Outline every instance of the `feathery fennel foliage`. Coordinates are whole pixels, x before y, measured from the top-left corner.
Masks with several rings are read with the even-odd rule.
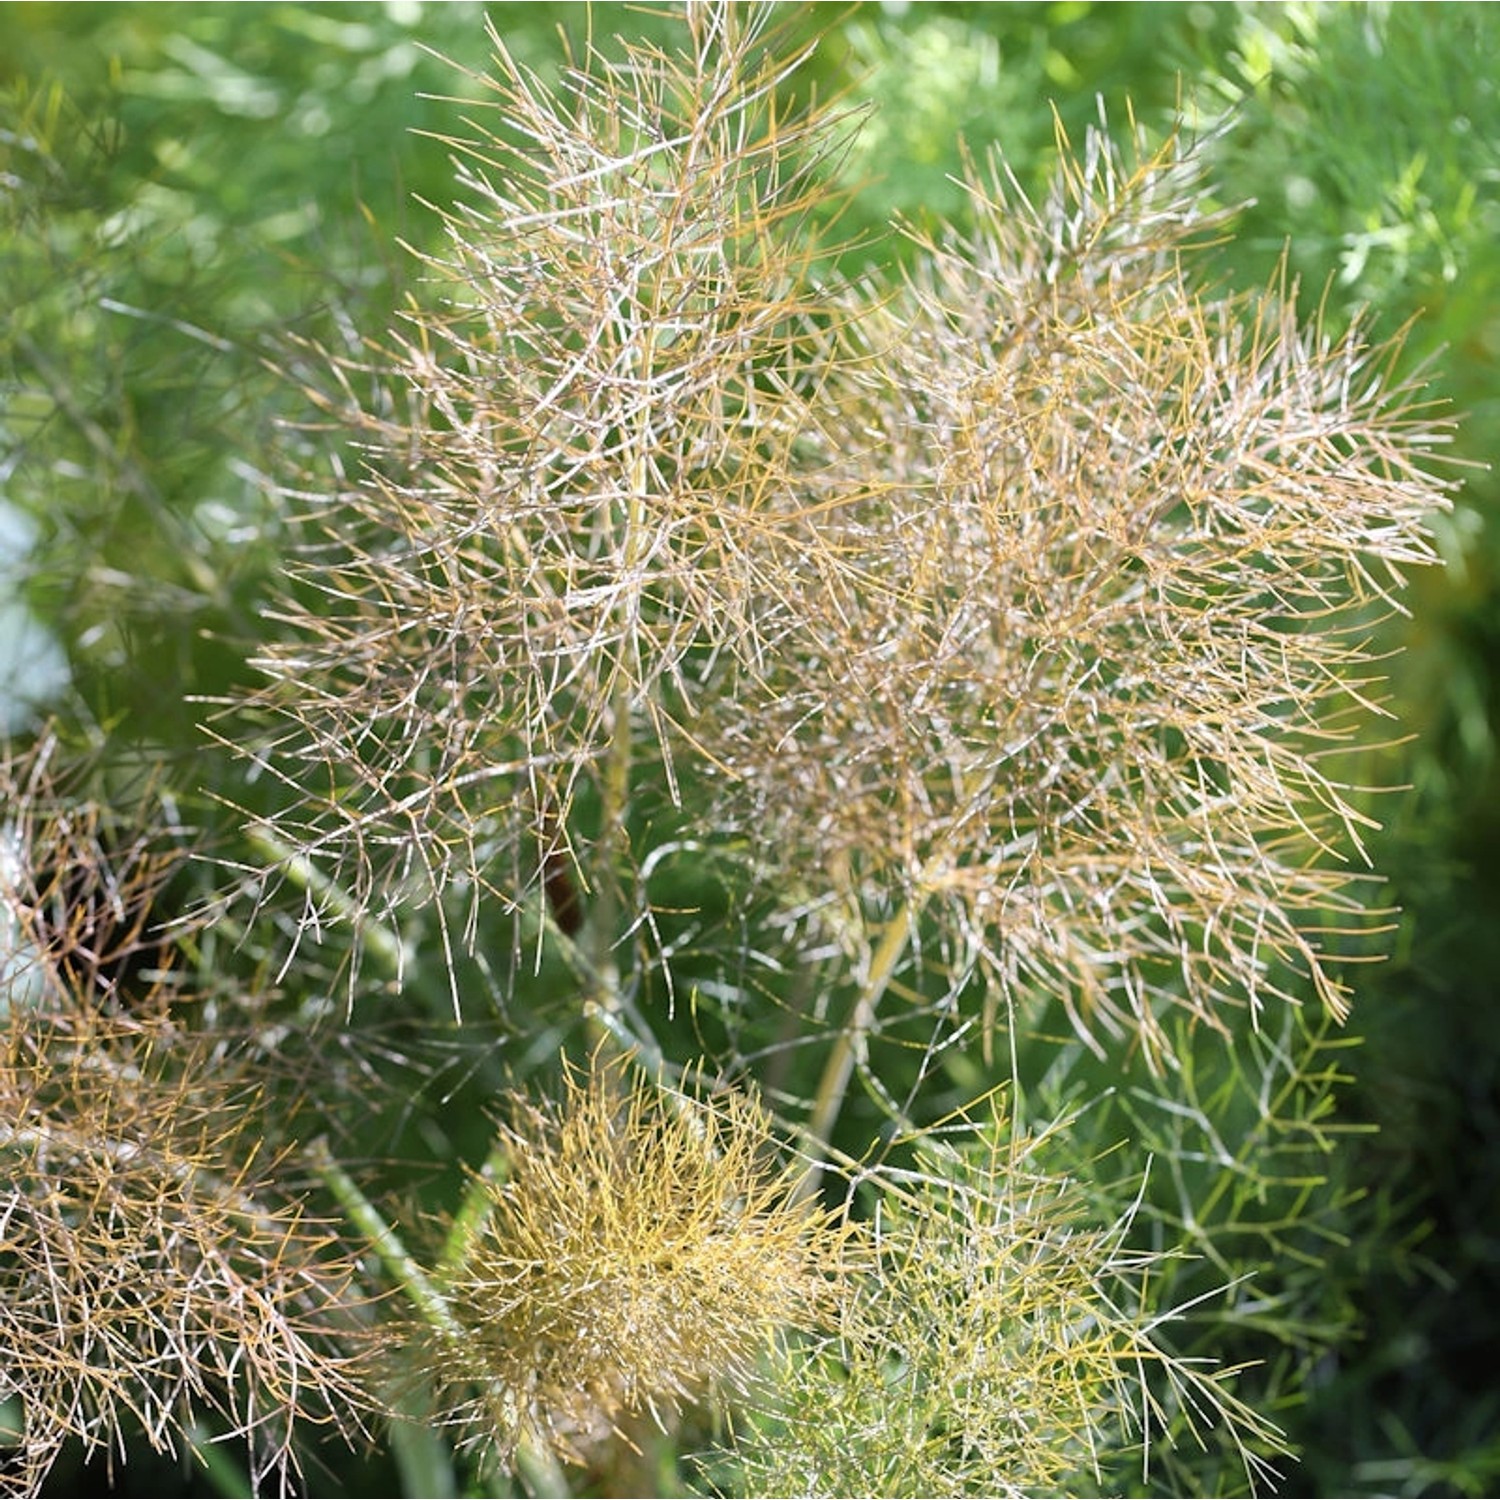
[[[1128,1042],[1169,1063],[1162,1009],[1180,1005],[1213,1027],[1309,992],[1340,1017],[1346,1004],[1328,964],[1361,908],[1345,856],[1365,818],[1331,767],[1372,704],[1374,630],[1409,566],[1433,560],[1423,523],[1443,494],[1423,467],[1443,428],[1381,373],[1390,353],[1300,327],[1284,298],[1211,299],[1189,281],[1188,254],[1214,231],[1199,170],[1178,142],[1123,152],[1095,132],[1041,205],[1027,203],[999,165],[970,175],[977,225],[968,239],[927,244],[902,288],[843,287],[809,236],[840,122],[779,112],[774,85],[795,63],[767,50],[766,17],[733,7],[691,11],[689,51],[585,66],[549,97],[497,46],[499,123],[454,141],[466,203],[446,216],[451,254],[429,261],[437,288],[359,372],[338,356],[324,406],[354,445],[323,488],[295,498],[305,536],[283,636],[266,643],[249,754],[291,794],[274,819],[281,843],[329,874],[359,912],[384,920],[458,888],[467,899],[457,940],[476,942],[485,897],[512,913],[536,904],[549,868],[569,871],[593,908],[596,958],[623,932],[652,929],[644,873],[661,852],[628,825],[684,822],[750,841],[753,878],[805,888],[824,927],[866,969],[888,927],[931,914],[952,945],[945,966],[982,1000],[986,1025],[1038,995],[1061,995],[1090,1044]]]
[[[233,1057],[234,1036],[196,1027],[168,945],[150,930],[150,905],[173,859],[144,836],[111,853],[106,813],[58,782],[56,744],[45,737],[27,754],[0,762],[6,822],[0,836],[0,920],[6,923],[0,1009],[0,1145],[5,1168],[0,1211],[0,1341],[6,1356],[0,1392],[15,1431],[4,1443],[0,1481],[5,1493],[34,1494],[68,1440],[109,1457],[137,1432],[157,1451],[187,1453],[210,1431],[242,1439],[252,1485],[286,1492],[300,1470],[297,1424],[334,1425],[353,1437],[371,1408],[360,1373],[358,1250],[312,1213],[288,1180],[294,1170],[291,1142],[278,1141],[259,1079]],[[132,983],[120,982],[134,961],[150,958]]]
[[[671,1412],[717,1386],[742,1393],[754,1386],[758,1358],[784,1329],[816,1329],[829,1321],[842,1273],[841,1232],[828,1212],[799,1207],[762,1111],[740,1095],[713,1102],[630,1083],[621,1064],[595,1061],[582,1081],[566,1075],[559,1098],[543,1104],[514,1097],[496,1139],[496,1174],[475,1179],[474,1215],[449,1229],[440,1284],[465,1337],[439,1340],[426,1367],[479,1392],[467,1421],[484,1443],[546,1442],[580,1463],[623,1416]]]
[[[1292,1016],[1345,1017],[1342,961],[1365,951],[1360,794],[1340,781],[1341,758],[1379,708],[1379,634],[1449,486],[1432,472],[1446,429],[1389,370],[1396,351],[1299,324],[1284,288],[1235,299],[1194,281],[1194,253],[1224,229],[1188,143],[1063,138],[1052,192],[1032,202],[999,160],[969,165],[964,234],[912,229],[909,275],[848,281],[839,271],[837,165],[857,122],[797,86],[817,39],[776,6],[690,3],[667,43],[587,41],[556,84],[527,69],[491,29],[494,68],[449,136],[459,189],[400,319],[360,345],[287,351],[316,413],[299,438],[311,461],[273,497],[293,547],[251,658],[259,685],[214,706],[209,732],[246,765],[246,838],[219,856],[236,880],[209,908],[289,991],[200,1006],[151,978],[129,1006],[38,925],[55,906],[12,878],[6,984],[14,1174],[5,1222],[7,1385],[26,1423],[18,1492],[34,1493],[59,1442],[183,1444],[201,1407],[252,1440],[254,1485],[291,1487],[305,1421],[389,1414],[411,1488],[504,1470],[555,1489],[657,1427],[689,1448],[719,1405],[729,1425],[703,1437],[703,1482],[750,1493],[1083,1493],[1182,1481],[1202,1443],[1226,1489],[1261,1486],[1281,1445],[1271,1410],[1234,1392],[1241,1356],[1209,1362],[1173,1341],[1215,1292],[1178,1278],[1184,1251],[1212,1269],[1234,1336],[1265,1329],[1238,1294],[1257,1246],[1301,1246],[1320,1172],[1278,1175],[1288,1138],[1328,1156],[1331,1084]],[[489,1152],[435,1216],[288,1125],[246,1079],[294,1031],[329,1054],[437,975],[460,1017],[500,987],[503,1064],[531,1074],[582,1040],[588,1072],[557,1068],[550,1100],[501,1085],[493,1057],[472,1052]],[[379,1107],[379,1091],[333,1066],[317,1079],[329,1122]],[[133,943],[145,905],[111,876],[95,903]],[[289,1186],[303,1161],[337,1208],[314,1228]],[[48,839],[23,818],[6,834],[17,871],[40,869]],[[967,1135],[956,1127],[1005,1081],[1007,1118]],[[1133,1081],[1116,1111],[1092,1108],[1102,1065]],[[1299,1291],[1273,1335],[1295,1345],[1308,1301]],[[123,1235],[136,1256],[127,1310],[115,1265]],[[235,1054],[235,1005],[254,1017],[254,1044]],[[1123,1136],[1125,1170],[1095,1170]]]
[[[780,1358],[770,1400],[751,1411],[742,1430],[732,1492],[771,1495],[1030,1495],[1122,1492],[1173,1426],[1201,1441],[1199,1426],[1222,1425],[1232,1434],[1246,1473],[1256,1480],[1275,1476],[1266,1458],[1280,1450],[1275,1425],[1234,1397],[1231,1371],[1175,1356],[1156,1338],[1156,1327],[1171,1320],[1152,1284],[1167,1257],[1131,1248],[1134,1203],[1114,1223],[1101,1223],[1086,1194],[1049,1162],[1047,1139],[1019,1140],[999,1119],[969,1142],[923,1147],[914,1171],[890,1175],[873,1226],[874,1268],[846,1304],[838,1335],[814,1347],[793,1346]]]

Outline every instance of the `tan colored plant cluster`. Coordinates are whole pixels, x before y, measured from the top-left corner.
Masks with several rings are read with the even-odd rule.
[[[1232,1014],[1315,994],[1341,1019],[1346,999],[1327,968],[1359,926],[1361,900],[1347,860],[1369,818],[1332,768],[1376,705],[1373,628],[1394,610],[1404,568],[1434,560],[1424,526],[1444,491],[1426,472],[1444,429],[1383,377],[1390,353],[1300,327],[1285,299],[1204,298],[1188,275],[1192,249],[1212,231],[1201,167],[1174,143],[1129,157],[1095,133],[1077,161],[1065,142],[1051,199],[1035,208],[998,166],[968,178],[974,228],[922,246],[911,282],[877,311],[847,316],[866,358],[823,398],[841,409],[815,477],[820,548],[780,587],[805,625],[774,671],[716,700],[704,738],[753,810],[746,819],[785,866],[825,871],[829,886],[869,916],[931,908],[956,931],[986,980],[989,1015],[1057,996],[1089,1045],[1134,1040],[1155,1060],[1172,1052],[1161,1018],[1175,1004],[1227,1032]]]
[[[540,1444],[580,1461],[613,1433],[625,1435],[642,1416],[661,1422],[688,1403],[752,1388],[758,1363],[787,1330],[825,1327],[833,1316],[843,1275],[845,1235],[825,1213],[800,1204],[764,1114],[741,1094],[715,1099],[662,1091],[625,1067],[596,1057],[583,1078],[567,1075],[559,1097],[539,1104],[517,1097],[496,1141],[504,1164],[493,1180],[480,1180],[479,1211],[449,1252],[453,1266],[441,1283],[461,1336],[448,1331],[432,1345],[432,1363],[449,1375],[458,1394],[449,1407],[484,1440],[509,1453],[519,1441]]]
[[[0,1489],[33,1495],[68,1440],[108,1459],[139,1437],[161,1452],[179,1452],[210,1434],[239,1436],[253,1463],[252,1483],[286,1492],[297,1467],[291,1428],[299,1419],[356,1429],[364,1402],[351,1364],[354,1258],[279,1185],[288,1163],[263,1145],[260,1100],[222,1053],[221,1039],[196,1035],[175,1010],[191,1003],[159,973],[122,987],[119,965],[146,947],[166,961],[148,914],[167,859],[141,844],[111,855],[103,840],[98,809],[52,788],[53,743],[45,740],[25,756],[0,763],[6,820],[0,857],[0,1220],[0,1407],[7,1431],[0,1457]]]
[[[689,727],[727,652],[753,671],[799,623],[775,605],[785,554],[811,541],[790,450],[805,426],[802,353],[818,304],[811,281],[813,215],[828,195],[817,167],[827,145],[815,118],[784,118],[776,89],[795,65],[763,37],[768,11],[724,6],[691,8],[689,53],[671,58],[634,47],[628,61],[595,73],[596,56],[551,91],[514,61],[492,30],[498,76],[483,82],[501,122],[453,145],[468,205],[447,214],[450,255],[428,264],[440,289],[409,316],[410,334],[373,353],[380,403],[356,402],[366,371],[334,359],[335,390],[314,393],[359,445],[351,472],[302,502],[313,542],[301,566],[309,601],[290,607],[291,639],[269,643],[259,664],[272,682],[255,706],[280,725],[258,757],[287,783],[298,809],[277,816],[278,835],[334,871],[366,907],[379,911],[462,884],[518,904],[537,886],[547,856],[579,864],[585,885],[609,895],[634,766],[679,799],[678,763],[703,760]],[[586,790],[593,833],[573,809]]]
[[[1170,1053],[1162,1012],[1180,1004],[1211,1025],[1310,992],[1339,1014],[1346,1003],[1327,965],[1361,910],[1347,858],[1365,818],[1332,766],[1373,704],[1371,631],[1409,566],[1432,559],[1423,520],[1445,497],[1426,467],[1444,435],[1406,392],[1382,381],[1382,352],[1299,327],[1287,297],[1205,297],[1187,267],[1211,228],[1200,170],[1177,143],[1125,153],[1094,132],[1076,157],[1065,141],[1052,196],[1033,206],[998,166],[970,174],[971,229],[920,245],[915,273],[896,291],[843,286],[817,246],[842,124],[816,110],[785,116],[776,90],[800,59],[778,53],[769,8],[690,5],[685,52],[588,56],[550,92],[496,44],[498,125],[453,142],[468,203],[448,216],[451,250],[408,334],[360,368],[338,359],[327,407],[360,442],[331,489],[305,497],[307,594],[259,662],[269,681],[252,706],[272,726],[252,753],[290,789],[277,836],[336,882],[355,911],[388,916],[459,885],[470,893],[468,941],[486,890],[511,909],[536,901],[546,870],[572,867],[606,929],[649,919],[631,878],[652,853],[630,832],[658,813],[755,841],[767,882],[827,913],[857,964],[868,964],[887,920],[935,916],[956,944],[958,970],[983,974],[986,1020],[1056,997],[1083,1038]],[[381,399],[360,406],[354,391],[373,369]]]

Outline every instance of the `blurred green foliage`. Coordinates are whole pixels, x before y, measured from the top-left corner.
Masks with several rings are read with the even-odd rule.
[[[1487,1495],[1500,1484],[1500,1396],[1491,1355],[1500,1332],[1500,924],[1500,764],[1496,754],[1500,516],[1490,464],[1500,447],[1500,83],[1500,21],[1487,5],[1062,4],[860,5],[841,13],[818,53],[812,83],[871,111],[841,170],[863,189],[838,227],[852,239],[848,268],[899,254],[899,243],[875,238],[893,215],[919,225],[959,215],[958,150],[1002,149],[1022,184],[1035,189],[1053,155],[1054,114],[1074,140],[1096,118],[1207,131],[1224,203],[1243,205],[1217,262],[1231,284],[1262,286],[1286,267],[1335,329],[1366,307],[1379,335],[1411,321],[1410,363],[1429,360],[1433,391],[1465,414],[1455,451],[1476,466],[1441,536],[1449,567],[1414,580],[1410,617],[1392,629],[1394,739],[1370,774],[1415,789],[1376,808],[1389,825],[1371,847],[1402,914],[1394,960],[1358,974],[1354,1049],[1326,1034],[1278,1039],[1303,1138],[1280,1138],[1218,1208],[1242,1232],[1243,1256],[1216,1270],[1247,1275],[1267,1257],[1302,1262],[1280,1306],[1245,1294],[1192,1332],[1215,1356],[1301,1362],[1311,1385],[1301,1408],[1276,1412],[1303,1450],[1288,1493]],[[472,83],[432,53],[481,69],[486,55],[479,5],[9,5],[0,12],[0,503],[27,519],[28,565],[0,575],[62,644],[72,670],[69,716],[81,741],[191,763],[209,793],[222,774],[196,734],[201,705],[240,681],[280,542],[262,495],[277,451],[306,441],[279,421],[298,412],[297,393],[265,363],[299,332],[348,348],[392,316],[414,269],[394,243],[435,244],[452,169],[440,141]],[[1041,1105],[1118,1091],[1086,1124],[1099,1149],[1128,1131],[1157,1153],[1149,1223],[1180,1235],[1173,1204],[1203,1201],[1180,1177],[1245,1150],[1271,1118],[1229,1060],[1189,1081],[1204,1103],[1166,1103],[1146,1076],[1110,1077],[1076,1047],[1050,1071]],[[500,1069],[463,1062],[464,1077],[426,1072],[428,1096],[393,1111],[378,1146],[427,1166],[473,1152],[451,1100],[484,1097]],[[491,12],[508,45],[544,73],[558,65],[558,32],[662,27],[660,19],[617,6],[521,5]],[[348,1066],[404,1072],[422,1043],[397,1021]],[[394,1484],[330,1452],[345,1494]],[[950,1054],[949,1098],[956,1104],[983,1084]],[[158,1494],[172,1476],[127,1467],[122,1482]],[[523,1076],[548,1049],[546,1033],[505,1068]],[[1304,1154],[1325,1132],[1340,1136],[1337,1164]],[[546,971],[512,1004],[549,1005]],[[1303,1347],[1282,1326],[1318,1326],[1327,1341]],[[685,1008],[677,1025],[689,1051],[696,1021]]]

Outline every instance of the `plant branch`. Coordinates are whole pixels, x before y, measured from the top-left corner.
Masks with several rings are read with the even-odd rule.
[[[908,900],[889,922],[871,960],[869,974],[854,1003],[848,1020],[835,1038],[824,1067],[804,1132],[814,1164],[798,1186],[798,1198],[810,1198],[818,1188],[831,1138],[856,1065],[867,1055],[868,1038],[881,1000],[908,945],[921,905]]]

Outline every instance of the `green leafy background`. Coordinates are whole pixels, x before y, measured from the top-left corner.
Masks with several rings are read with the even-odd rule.
[[[1313,1039],[1309,1115],[1211,1201],[1245,1258],[1284,1257],[1327,1328],[1300,1404],[1275,1413],[1302,1450],[1288,1494],[1494,1494],[1500,1481],[1500,1021],[1500,786],[1493,682],[1500,651],[1500,516],[1492,463],[1500,445],[1500,20],[1489,5],[1071,3],[860,5],[811,18],[830,25],[802,87],[839,92],[871,113],[844,169],[863,187],[841,229],[852,234],[851,264],[899,255],[899,243],[873,237],[895,214],[919,224],[963,214],[958,149],[1001,148],[1024,184],[1039,183],[1053,154],[1054,114],[1074,141],[1101,113],[1163,135],[1178,116],[1206,139],[1223,203],[1241,206],[1213,273],[1231,287],[1264,286],[1285,262],[1304,309],[1338,328],[1364,308],[1379,335],[1412,325],[1405,357],[1462,416],[1455,450],[1474,466],[1439,535],[1447,566],[1413,579],[1409,617],[1392,631],[1392,745],[1367,752],[1360,779],[1410,787],[1379,802],[1371,855],[1400,914],[1389,962],[1360,970],[1351,1026]],[[280,546],[264,476],[303,439],[278,420],[298,413],[296,393],[262,363],[269,340],[298,332],[343,346],[389,317],[414,271],[396,243],[432,244],[451,175],[440,134],[475,84],[436,55],[482,70],[487,55],[480,6],[389,5],[7,5],[0,8],[0,603],[0,705],[9,731],[24,725],[26,692],[57,699],[81,743],[128,746],[115,794],[130,796],[129,761],[186,765],[209,795],[220,771],[197,735],[202,704],[246,680],[245,653]],[[1163,1214],[1204,1194],[1181,1179],[1239,1107],[1234,1073],[1186,1078],[1169,1110],[1144,1079],[1105,1080],[1087,1057],[1070,1057],[1048,1076],[1057,1103],[1121,1085],[1094,1125],[1102,1146],[1127,1128],[1163,1161]],[[621,7],[521,4],[489,11],[508,45],[546,77],[561,59],[560,33],[665,30],[662,18]],[[389,1127],[391,1156],[448,1161],[483,1144],[414,1110]],[[1277,1307],[1261,1307],[1204,1339],[1220,1358],[1276,1341]],[[1340,1134],[1338,1180],[1312,1201],[1294,1155],[1321,1130]],[[115,1474],[116,1493],[167,1493],[209,1481],[138,1462]],[[391,1476],[330,1450],[326,1490],[380,1494]],[[379,1045],[396,1071],[420,1049],[419,1024],[394,1021]],[[500,1079],[485,1063],[463,1085],[479,1098]],[[56,1494],[102,1479],[58,1470]]]

